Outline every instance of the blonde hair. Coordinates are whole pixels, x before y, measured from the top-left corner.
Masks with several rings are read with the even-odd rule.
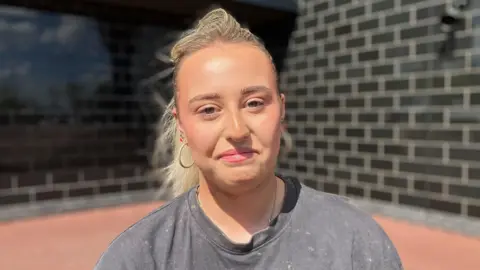
[[[198,184],[199,172],[191,156],[186,147],[182,150],[182,144],[175,117],[172,112],[176,107],[176,92],[173,97],[165,109],[162,117],[157,126],[157,137],[152,158],[153,173],[157,179],[162,181],[166,186],[171,188],[172,195],[177,196],[187,191]],[[174,89],[176,86],[176,74],[183,58],[188,55],[212,44],[216,42],[241,43],[245,42],[255,46],[264,51],[272,60],[271,56],[259,39],[246,28],[242,27],[233,16],[223,9],[217,8],[207,13],[204,17],[199,20],[194,28],[185,32],[176,43],[171,50],[170,57],[174,65],[173,80]],[[174,158],[165,166],[161,163],[170,149]],[[284,138],[286,148],[291,148],[292,145],[290,137],[284,131],[282,135]]]

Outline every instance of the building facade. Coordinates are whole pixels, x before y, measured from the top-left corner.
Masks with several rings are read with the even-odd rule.
[[[480,107],[479,36],[480,4],[472,0],[455,29],[454,40],[442,31],[441,19],[445,12],[445,0],[324,0],[244,1],[216,1],[218,5],[225,7],[263,39],[273,56],[280,75],[280,87],[286,93],[288,128],[295,142],[295,150],[279,162],[279,172],[297,177],[305,184],[324,191],[376,203],[410,207],[471,218],[480,218],[480,116],[476,113]],[[59,1],[15,1],[0,5],[0,149],[0,209],[22,209],[45,204],[61,206],[76,201],[89,201],[114,195],[140,194],[160,188],[162,183],[145,177],[152,147],[154,126],[162,108],[153,102],[152,94],[157,93],[165,103],[172,97],[168,51],[174,39],[215,1],[208,1],[184,1],[165,1],[161,4],[145,1],[99,1],[94,2],[78,1],[67,5]],[[22,214],[9,212],[12,217]]]
[[[480,217],[479,144],[479,72],[478,39],[480,3],[471,0],[465,12],[461,13],[464,20],[455,25],[454,42],[442,31],[441,19],[445,13],[447,1],[431,0],[368,0],[362,1],[340,0],[298,1],[298,14],[295,30],[290,41],[285,67],[282,73],[282,84],[288,93],[288,121],[296,142],[296,150],[281,167],[302,177],[307,184],[319,189],[352,197],[358,197],[382,203],[408,206],[475,218]],[[453,44],[456,48],[442,51],[443,46]]]
[[[76,1],[66,4],[62,1],[15,1],[0,6],[0,220],[79,208],[102,206],[102,198],[111,198],[109,204],[131,201],[130,195],[135,193],[140,200],[151,200],[154,192],[162,187],[161,181],[147,177],[155,135],[155,124],[172,95],[171,80],[172,67],[169,60],[169,49],[181,32],[191,25],[198,16],[213,5],[213,1],[167,1],[155,4],[150,1],[87,1]],[[288,36],[279,31],[270,31],[270,26],[275,25],[283,29],[286,20],[290,33],[293,27],[294,12],[285,10],[292,7],[278,5],[273,8],[252,5],[247,1],[220,1],[219,4],[229,9],[244,23],[263,36],[280,66],[288,43]]]

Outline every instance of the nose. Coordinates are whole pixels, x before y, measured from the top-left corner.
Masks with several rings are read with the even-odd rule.
[[[244,120],[242,115],[239,113],[233,113],[227,120],[225,133],[228,140],[230,140],[238,142],[244,141],[248,136],[250,132],[247,125]]]

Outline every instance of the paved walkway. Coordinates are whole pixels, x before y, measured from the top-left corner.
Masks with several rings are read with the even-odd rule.
[[[6,223],[0,223],[0,270],[87,270],[92,269],[103,250],[107,247],[110,241],[127,227],[158,206],[158,204],[142,204],[136,205],[94,210]],[[402,258],[406,270],[480,270],[480,239],[471,238],[396,221],[381,217],[375,217],[393,240]]]

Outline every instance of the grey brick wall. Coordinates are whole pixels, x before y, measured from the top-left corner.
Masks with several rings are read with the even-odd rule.
[[[57,12],[47,12],[40,9],[0,5],[0,20],[12,29],[21,23],[34,29],[28,33],[29,46],[25,46],[20,55],[10,43],[6,42],[5,50],[1,51],[0,75],[0,211],[16,205],[35,206],[54,200],[61,209],[63,203],[80,198],[86,200],[102,197],[108,194],[119,194],[157,189],[161,183],[147,178],[148,162],[153,143],[153,128],[160,111],[151,96],[153,87],[143,84],[149,77],[169,65],[153,59],[178,35],[178,29],[160,23],[150,13],[114,8],[103,11],[97,7],[74,5],[77,9],[95,14],[88,16]],[[33,66],[27,76],[4,76],[5,71],[23,61]],[[63,42],[55,42],[58,35],[52,35],[52,41],[45,46],[45,34],[63,31],[61,27],[70,31]],[[4,31],[0,35],[1,40],[21,40],[27,38],[20,33]],[[171,90],[158,81],[155,89],[167,96],[171,94]],[[40,76],[40,82],[33,91],[28,85],[37,83]],[[63,100],[64,96],[69,94],[72,99]],[[81,79],[84,74],[90,75],[85,79]],[[93,51],[98,57],[91,57]],[[30,84],[20,82],[31,80]],[[40,53],[36,48],[45,49]],[[70,60],[61,62],[60,58]],[[59,67],[68,71],[59,71]]]
[[[119,2],[99,3],[81,1],[73,5],[64,1],[38,1],[16,0],[0,4],[0,19],[7,30],[0,32],[0,160],[0,220],[104,205],[103,200],[107,199],[108,205],[125,202],[133,198],[151,199],[153,194],[167,198],[159,190],[161,183],[147,176],[154,137],[154,126],[162,112],[151,96],[156,91],[166,102],[172,97],[170,63],[168,53],[174,40],[209,5],[208,1],[194,1],[176,5],[157,2],[124,5]],[[282,20],[294,14],[224,0],[225,5],[237,18],[260,34],[268,43],[277,65],[281,69],[288,41],[288,35],[293,26],[292,20]],[[13,75],[19,61],[31,65],[30,73]],[[14,29],[28,29],[25,35]],[[272,22],[279,31],[272,31]]]
[[[281,74],[281,87],[287,94],[287,118],[290,131],[294,137],[296,148],[280,165],[280,172],[298,175],[307,185],[332,193],[390,203],[416,207],[471,217],[480,217],[480,42],[480,3],[474,0],[466,15],[466,20],[457,33],[457,48],[452,59],[440,60],[437,54],[440,43],[446,38],[440,29],[439,19],[444,9],[444,1],[436,0],[310,0],[300,0],[295,30],[290,40],[285,66]]]
[[[297,176],[308,185],[332,193],[380,202],[411,206],[476,218],[480,217],[480,92],[480,48],[480,2],[473,1],[465,23],[457,34],[457,48],[452,59],[440,61],[436,53],[444,37],[440,30],[438,21],[444,7],[441,0],[298,0],[299,11],[294,31],[287,45],[282,35],[289,33],[289,21],[255,30],[266,42],[273,54],[280,71],[281,88],[287,93],[287,121],[295,142],[295,150],[279,163],[281,173]],[[0,106],[0,207],[77,198],[91,198],[110,193],[119,193],[157,188],[157,184],[142,177],[147,163],[145,154],[138,151],[146,148],[147,126],[155,117],[138,110],[129,91],[136,83],[137,75],[150,72],[136,68],[144,67],[160,44],[129,39],[121,33],[137,24],[138,13],[133,12],[130,25],[124,11],[114,16],[111,8],[101,17],[106,45],[112,52],[111,66],[120,66],[111,75],[119,98],[98,100],[96,104],[103,108],[92,115],[91,104],[84,104],[84,113],[108,125],[67,125],[63,119],[71,116],[59,114],[61,124],[46,126],[39,122],[52,114],[23,110],[19,112]],[[135,68],[129,68],[128,54],[135,54]],[[153,30],[146,36],[162,36]],[[96,9],[93,17],[100,15]]]

